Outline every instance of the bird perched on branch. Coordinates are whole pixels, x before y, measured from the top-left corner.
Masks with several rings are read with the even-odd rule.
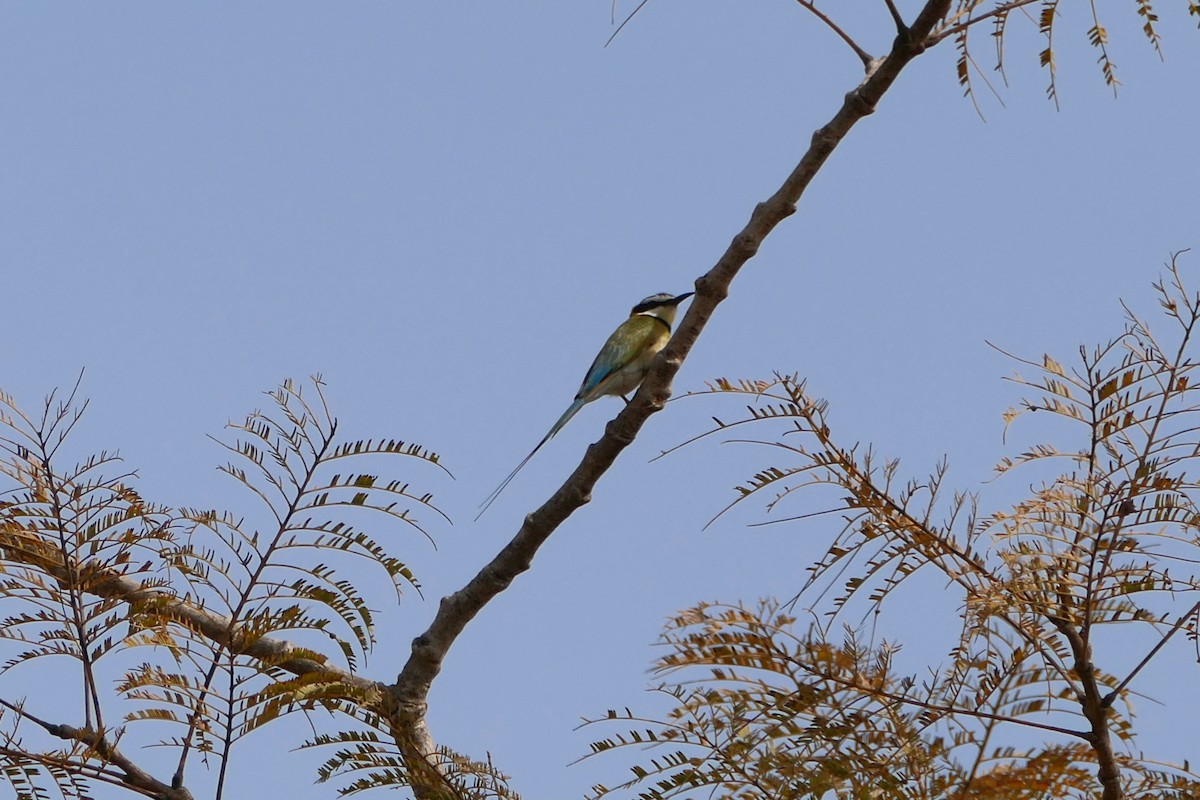
[[[477,520],[481,517],[519,472],[548,440],[552,438],[584,405],[606,395],[620,396],[628,402],[626,395],[636,389],[643,379],[654,357],[668,343],[679,304],[694,294],[689,292],[677,296],[662,292],[646,298],[631,309],[630,317],[611,334],[592,363],[572,403],[537,445],[481,504]]]

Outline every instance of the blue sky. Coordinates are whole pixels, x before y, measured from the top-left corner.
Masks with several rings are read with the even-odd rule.
[[[396,538],[433,600],[461,585],[565,476],[620,403],[596,402],[545,448],[478,524],[473,509],[567,406],[598,347],[635,301],[658,291],[684,292],[719,256],[757,202],[771,194],[862,72],[855,58],[796,4],[653,1],[608,48],[610,3],[4,3],[0,37],[0,253],[6,333],[0,385],[30,406],[80,373],[92,403],[77,448],[118,447],[148,496],[169,504],[244,506],[248,500],[214,470],[224,457],[206,436],[255,407],[279,380],[321,372],[346,432],[413,439],[441,453],[457,480],[416,473],[456,524],[431,526],[439,547]],[[1008,488],[981,484],[1003,454],[1001,413],[1018,395],[1000,379],[1013,369],[985,340],[1022,355],[1069,354],[1120,330],[1119,297],[1151,310],[1150,284],[1172,251],[1196,246],[1200,41],[1182,3],[1159,3],[1165,62],[1141,38],[1132,2],[1105,8],[1122,86],[1114,100],[1085,41],[1087,5],[1063,3],[1058,110],[1046,100],[1033,23],[1014,18],[1005,87],[991,72],[991,40],[982,29],[973,47],[1004,103],[981,89],[982,120],[956,84],[951,44],[924,55],[839,149],[789,218],[740,276],[676,381],[677,392],[700,388],[706,379],[800,372],[830,405],[844,439],[871,442],[919,475],[947,454],[956,486],[1004,494]],[[789,595],[830,533],[819,525],[749,529],[762,509],[740,511],[700,532],[764,454],[714,443],[649,465],[652,455],[693,435],[726,406],[688,399],[659,414],[523,577],[467,629],[434,689],[431,725],[441,742],[478,756],[488,750],[526,796],[579,796],[592,782],[621,776],[617,762],[564,766],[585,752],[590,733],[570,733],[580,716],[643,702],[652,643],[666,615],[699,600]],[[239,787],[282,779],[297,798],[331,796],[311,783],[312,754],[273,754],[307,734],[302,727],[269,731],[234,763]],[[435,608],[412,597],[385,618],[367,674],[390,680]],[[1195,717],[1147,707],[1146,747],[1182,760],[1179,741],[1196,741]],[[881,53],[892,39],[882,4],[852,4],[843,18],[870,51]],[[908,649],[937,661],[946,643],[915,637]],[[271,775],[253,776],[270,753]],[[1182,265],[1198,276],[1195,252]]]

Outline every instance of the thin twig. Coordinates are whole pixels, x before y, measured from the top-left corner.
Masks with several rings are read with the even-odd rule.
[[[875,697],[888,699],[901,704],[913,706],[944,715],[964,715],[984,720],[1007,723],[1060,734],[1088,740],[1089,732],[1025,720],[1018,717],[995,714],[965,707],[947,706],[876,688],[866,689],[857,681],[830,674],[792,659],[792,662],[813,676],[857,690],[866,692]]]
[[[122,784],[143,794],[164,800],[193,800],[190,791],[181,786],[172,786],[155,778],[121,753],[116,746],[105,737],[101,731],[48,722],[27,711],[21,706],[0,698],[0,704],[40,727],[50,735],[60,739],[85,745],[105,763],[110,764],[120,770]],[[38,760],[38,754],[28,753],[29,757]]]
[[[876,59],[858,45],[856,41],[829,17],[817,8],[813,0],[796,0],[800,5],[812,13],[822,22],[826,25],[852,49],[862,62],[865,69],[870,70]]]
[[[896,26],[898,35],[906,42],[911,35],[911,31],[905,23],[902,16],[892,0],[884,0]]]
[[[1146,655],[1128,675],[1107,695],[1102,699],[1102,706],[1106,709],[1110,707],[1119,695],[1166,644],[1183,625],[1186,621],[1200,610],[1200,601],[1184,614],[1178,620],[1164,636]]]
[[[650,0],[641,0],[637,7],[625,18],[605,43],[604,47],[606,48],[632,19]],[[614,0],[613,12],[615,15],[615,0]]]
[[[954,24],[932,34],[926,38],[926,45],[931,46],[982,21],[1007,13],[1013,10],[1040,1],[1038,0],[1014,0],[1011,2],[1005,3],[977,16],[973,16],[965,22]]]

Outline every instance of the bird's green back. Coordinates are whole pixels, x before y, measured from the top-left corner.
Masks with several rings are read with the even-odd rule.
[[[577,397],[582,397],[591,393],[611,374],[639,359],[647,361],[665,346],[670,337],[670,326],[662,319],[650,315],[638,314],[630,317],[610,335],[590,367],[580,387]]]

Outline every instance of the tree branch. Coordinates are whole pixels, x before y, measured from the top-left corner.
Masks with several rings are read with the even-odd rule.
[[[1101,800],[1120,800],[1123,796],[1119,766],[1113,749],[1111,736],[1107,723],[1108,709],[1102,700],[1095,666],[1091,661],[1091,648],[1076,626],[1063,619],[1052,618],[1051,620],[1070,646],[1074,660],[1074,671],[1079,676],[1080,690],[1079,700],[1082,712],[1092,728],[1084,738],[1088,741],[1096,755],[1098,763],[1098,778],[1102,787]]]
[[[229,634],[230,622],[229,618],[189,604],[162,590],[145,588],[130,578],[120,575],[95,588],[97,595],[122,598],[130,602],[140,601],[154,603],[158,614],[179,620],[210,639],[224,644],[234,653],[255,658],[297,676],[319,676],[328,682],[343,684],[366,693],[382,693],[386,688],[386,684],[361,677],[321,659],[311,657],[312,649],[299,648],[290,641],[268,636],[255,636],[247,641],[237,633]]]
[[[892,0],[885,0],[885,3],[896,27],[898,36],[902,39],[906,40],[912,35],[910,30],[905,24],[902,16]]]
[[[235,629],[231,635],[231,619],[179,599],[169,591],[155,587],[147,587],[133,577],[97,564],[89,564],[88,591],[100,597],[116,599],[127,603],[149,605],[162,617],[177,620],[211,640],[228,646],[233,652],[262,660],[297,676],[318,674],[332,682],[340,683],[369,692],[383,692],[384,684],[366,679],[309,655],[311,649],[302,650],[286,640],[265,636],[256,636],[248,640],[241,638]],[[57,580],[69,580],[68,568],[56,550],[14,524],[7,524],[0,518],[0,547],[10,557],[30,564]]]
[[[829,17],[817,8],[813,0],[796,0],[800,5],[813,14],[828,27],[852,49],[862,62],[865,69],[870,70],[875,58],[868,53],[847,33]]]
[[[861,692],[870,697],[881,698],[897,703],[916,707],[941,715],[963,715],[990,722],[1011,724],[1082,739],[1089,740],[1090,732],[1077,730],[1045,723],[1040,723],[1009,715],[1003,715],[965,707],[934,703],[910,696],[876,688],[867,689],[859,682],[828,673],[811,666],[792,660],[800,668],[814,676]]]
[[[1189,618],[1200,612],[1200,603],[1197,603],[1179,618],[1179,619],[1163,637],[1119,684],[1102,699],[1102,707],[1107,710],[1117,698],[1140,672],[1167,643]]]
[[[930,47],[949,37],[961,32],[984,20],[1008,13],[1014,10],[1033,3],[1040,0],[1012,0],[1012,2],[1002,3],[989,11],[977,16],[972,16],[964,22],[948,25],[940,30],[929,35],[926,40],[926,45]],[[954,18],[961,18],[961,14],[957,14]]]
[[[463,588],[442,599],[437,613],[428,630],[413,640],[411,654],[390,690],[396,703],[397,743],[414,778],[429,771],[434,748],[425,720],[429,691],[451,646],[469,622],[520,574],[528,569],[539,548],[568,517],[590,499],[593,487],[635,437],[650,415],[662,409],[669,396],[671,382],[719,303],[728,295],[732,281],[777,225],[795,212],[798,201],[822,166],[855,124],[871,113],[908,63],[926,49],[924,43],[936,24],[949,12],[950,0],[928,0],[906,36],[898,36],[888,56],[874,62],[863,81],[845,96],[843,104],[829,122],[814,133],[809,148],[775,194],[756,206],[744,229],[736,235],[719,261],[696,282],[696,295],[672,339],[656,359],[633,400],[607,425],[604,436],[588,448],[579,466],[543,505],[528,515],[512,540]],[[430,800],[445,794],[444,782],[415,780],[413,788],[418,800]]]
[[[143,584],[134,577],[97,563],[88,563],[87,591],[99,597],[119,600],[133,607],[151,611],[156,618],[176,621],[188,629],[228,648],[230,652],[254,658],[299,677],[312,677],[329,684],[345,686],[357,701],[390,720],[391,699],[385,684],[358,676],[332,664],[308,648],[299,648],[287,640],[262,635],[244,636],[228,617],[181,600],[168,590]],[[182,775],[177,773],[170,784],[158,781],[122,755],[104,739],[103,729],[57,725],[39,719],[17,706],[0,699],[0,703],[56,736],[86,744],[123,772],[123,778],[102,770],[87,769],[88,764],[74,765],[92,777],[109,782],[121,782],[160,800],[190,800],[191,796],[182,786]],[[79,583],[77,575],[74,580],[61,552],[23,529],[19,524],[0,518],[0,550],[9,559],[29,564],[58,582]],[[53,758],[28,752],[29,758],[51,764]]]
[[[0,698],[0,704],[40,727],[50,735],[60,739],[84,745],[104,763],[116,767],[121,773],[119,778],[113,773],[101,775],[102,769],[93,764],[72,764],[71,760],[7,748],[9,755],[15,758],[27,757],[35,761],[49,763],[68,768],[79,768],[98,778],[125,786],[157,800],[193,800],[192,792],[181,786],[173,786],[158,780],[121,753],[114,743],[109,741],[102,731],[47,722],[25,710],[22,706]]]

